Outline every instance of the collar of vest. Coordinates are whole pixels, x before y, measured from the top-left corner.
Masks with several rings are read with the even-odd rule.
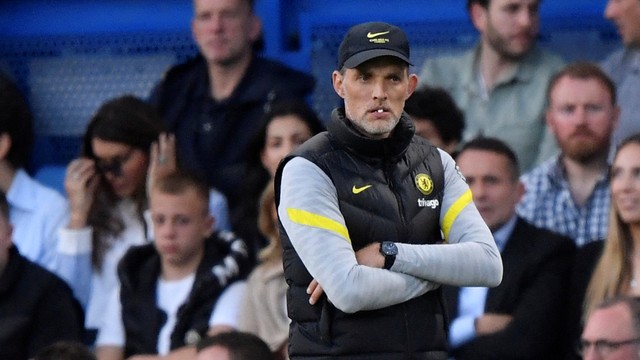
[[[415,133],[415,128],[411,119],[404,112],[399,122],[394,129],[390,137],[383,139],[372,139],[363,135],[355,129],[351,121],[346,118],[344,108],[337,108],[332,113],[332,117],[331,121],[328,125],[328,129],[331,134],[335,136],[338,141],[355,153],[369,157],[377,157],[375,158],[388,157],[393,158],[401,156],[406,150],[410,143]]]

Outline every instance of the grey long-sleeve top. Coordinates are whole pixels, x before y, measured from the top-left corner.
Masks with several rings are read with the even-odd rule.
[[[440,151],[444,172],[445,190],[441,206],[440,225],[445,238],[445,244],[428,244],[422,245],[398,243],[398,255],[390,271],[358,264],[348,234],[344,219],[339,208],[336,189],[326,174],[312,162],[300,157],[290,160],[283,169],[280,202],[278,212],[283,225],[295,249],[308,271],[319,283],[332,303],[339,309],[349,313],[382,308],[407,301],[445,284],[457,286],[497,286],[502,278],[502,261],[491,233],[473,203],[470,190],[452,158],[445,151]]]

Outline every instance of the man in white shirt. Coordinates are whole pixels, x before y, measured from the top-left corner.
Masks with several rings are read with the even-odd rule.
[[[185,173],[175,173],[156,181],[149,194],[150,210],[155,237],[154,243],[131,248],[120,262],[118,270],[121,286],[111,297],[104,323],[100,328],[96,343],[98,359],[122,359],[135,355],[150,354],[169,359],[195,356],[194,344],[207,333],[216,333],[234,329],[236,325],[238,306],[244,290],[244,283],[240,280],[247,272],[246,264],[234,261],[233,252],[246,252],[246,248],[238,249],[233,246],[235,238],[230,232],[211,233],[214,220],[208,213],[208,188],[201,180]]]

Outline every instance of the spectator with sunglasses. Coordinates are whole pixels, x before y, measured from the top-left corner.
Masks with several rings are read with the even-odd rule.
[[[86,307],[85,327],[89,330],[88,342],[92,342],[96,330],[101,324],[108,296],[118,286],[117,266],[120,259],[131,246],[145,244],[151,240],[144,219],[144,213],[147,207],[146,186],[151,184],[153,179],[165,176],[176,170],[175,140],[173,136],[162,133],[163,129],[155,111],[151,106],[136,97],[127,95],[110,100],[100,107],[89,123],[83,139],[81,156],[70,163],[66,169],[65,186],[70,206],[69,223],[59,231],[61,247],[65,252],[77,254],[78,273],[87,275],[82,279],[84,292],[79,296]],[[222,211],[213,210],[210,202],[210,210],[216,218]],[[218,204],[222,195],[217,194]]]
[[[146,178],[150,155],[150,147],[159,137],[162,131],[153,109],[133,96],[124,96],[107,102],[100,107],[90,121],[84,136],[80,157],[71,161],[67,168],[64,184],[70,207],[70,217],[67,226],[60,230],[61,246],[80,255],[91,255],[78,257],[80,268],[90,275],[85,281],[88,292],[81,295],[81,300],[86,306],[85,327],[92,333],[101,323],[108,295],[118,284],[116,270],[118,262],[130,246],[147,243],[143,213],[146,206]]]

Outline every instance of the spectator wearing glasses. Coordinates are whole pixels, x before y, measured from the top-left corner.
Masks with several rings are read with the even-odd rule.
[[[617,297],[600,304],[589,316],[578,347],[578,351],[582,356],[584,360],[602,359],[613,360],[640,360],[640,297]]]
[[[61,246],[80,255],[78,259],[85,262],[78,265],[91,275],[86,281],[88,292],[80,297],[86,305],[85,327],[92,332],[100,326],[108,296],[118,283],[116,272],[117,263],[130,246],[147,243],[143,213],[146,206],[146,178],[150,155],[150,145],[159,138],[162,129],[153,109],[142,101],[132,96],[125,96],[108,101],[102,105],[91,119],[84,135],[80,157],[71,161],[67,168],[64,184],[70,206],[70,218],[66,227],[60,230]]]
[[[80,288],[87,289],[79,296],[86,307],[85,327],[89,330],[89,341],[101,323],[108,296],[118,284],[116,269],[119,260],[132,245],[141,245],[150,241],[143,215],[147,205],[146,197],[147,171],[150,179],[164,176],[176,170],[175,137],[161,133],[163,129],[154,109],[142,100],[128,95],[110,100],[101,106],[91,120],[84,135],[81,156],[68,165],[65,178],[65,189],[69,198],[70,214],[68,225],[60,230],[61,247],[68,253],[77,254],[78,273],[86,275]],[[220,211],[212,211],[212,204],[217,202],[210,202],[209,210],[217,218]]]

